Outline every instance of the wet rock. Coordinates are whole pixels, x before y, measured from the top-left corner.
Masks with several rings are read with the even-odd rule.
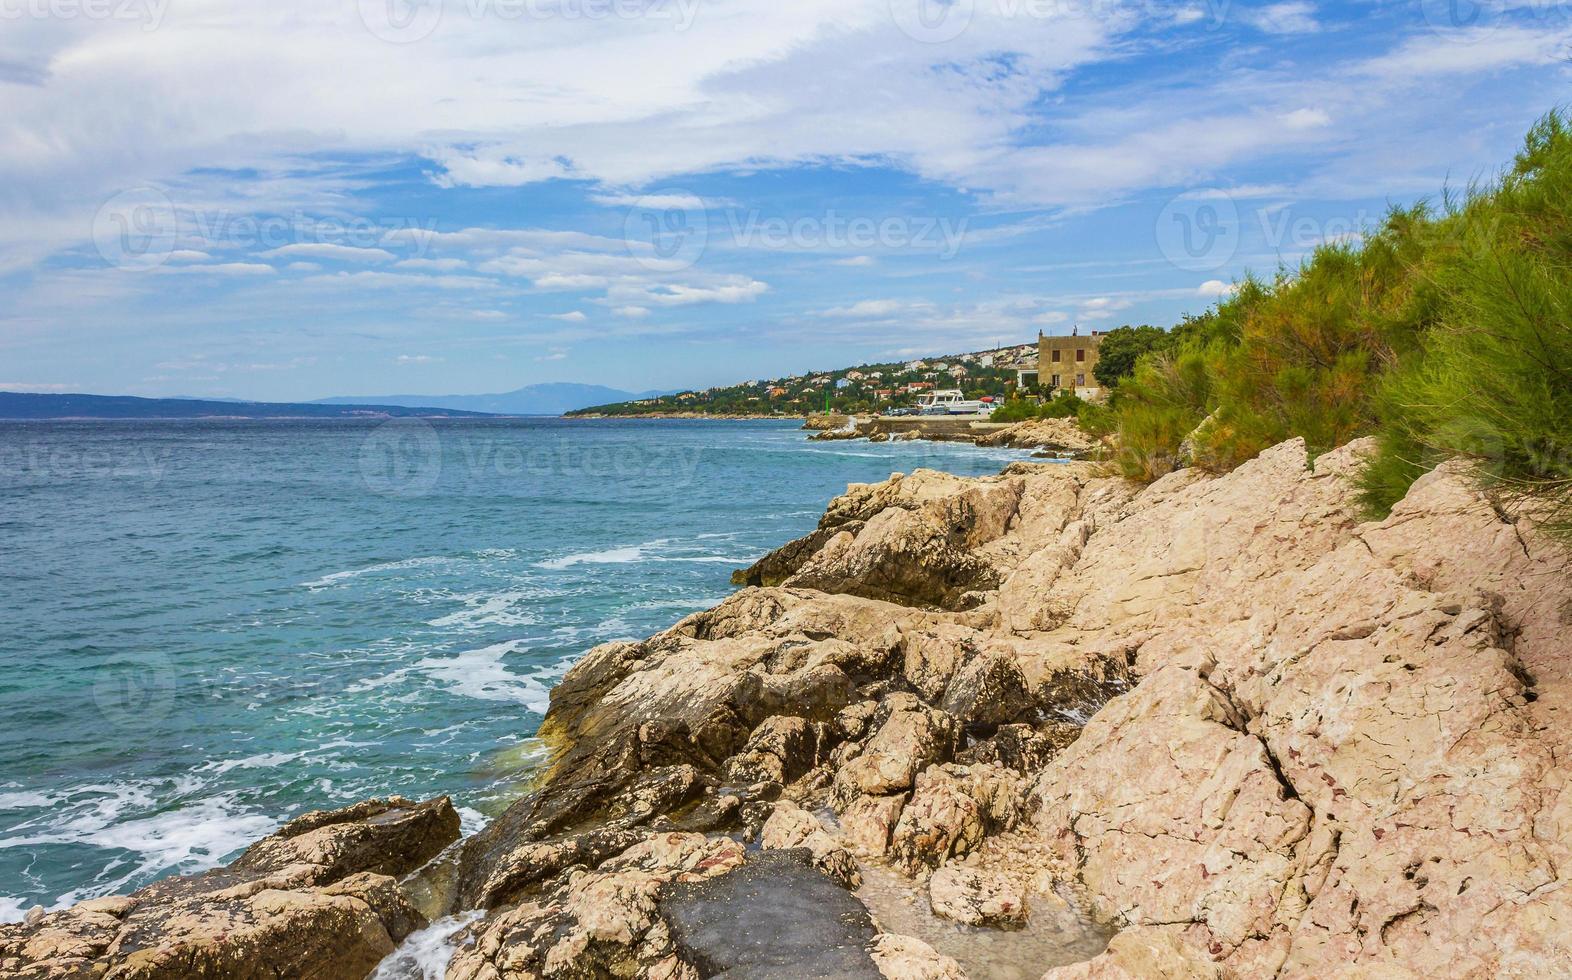
[[[661,911],[667,922],[681,961],[695,968],[701,976],[733,976],[761,980],[802,980],[815,977],[877,980],[882,976],[866,948],[876,940],[876,930],[866,909],[849,893],[813,867],[811,854],[807,850],[764,851],[740,869],[699,883],[671,885],[662,892]]]

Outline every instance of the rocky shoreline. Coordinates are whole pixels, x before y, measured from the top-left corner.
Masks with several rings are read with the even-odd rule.
[[[873,416],[866,418],[830,415],[809,417],[802,428],[815,432],[809,438],[814,441],[863,440],[874,442],[921,440],[968,443],[982,447],[999,447],[1042,450],[1062,457],[1087,457],[1100,448],[1100,441],[1084,431],[1072,419],[1037,419],[1014,423],[998,423],[966,417],[936,416],[897,417]]]
[[[970,930],[979,944],[1057,915],[1088,925],[1077,941],[1035,956],[1033,977],[1539,977],[1572,974],[1572,793],[1567,792],[1572,585],[1566,553],[1477,491],[1451,464],[1422,479],[1385,522],[1359,523],[1350,476],[1363,444],[1310,459],[1296,439],[1221,477],[1183,470],[1142,488],[1086,464],[1013,464],[996,477],[966,479],[926,470],[851,489],[830,503],[817,530],[738,573],[739,593],[651,638],[592,649],[555,689],[541,733],[553,756],[535,791],[464,841],[449,801],[386,800],[299,818],[225,868],[0,927],[0,975],[32,978],[363,977],[406,936],[448,915],[481,912],[453,935],[448,979],[782,977],[959,978],[967,975],[937,937],[897,933],[862,901],[870,880],[902,882],[922,910]]]

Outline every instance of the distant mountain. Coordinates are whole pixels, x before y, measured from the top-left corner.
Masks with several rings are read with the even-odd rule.
[[[319,400],[316,404],[333,405],[372,402],[381,405],[418,406],[507,415],[558,415],[596,405],[659,396],[670,392],[653,392],[635,393],[598,385],[567,383],[545,383],[527,386],[507,393],[472,395],[398,395],[367,397],[337,397]]]
[[[220,418],[273,419],[290,418],[341,419],[395,417],[481,417],[481,413],[426,406],[349,404],[337,405],[256,402],[179,398],[148,398],[78,394],[44,394],[0,392],[0,419],[15,420],[76,419],[187,419]]]

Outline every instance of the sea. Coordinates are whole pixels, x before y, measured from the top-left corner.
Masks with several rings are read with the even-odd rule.
[[[293,816],[378,795],[453,796],[471,833],[515,799],[543,754],[534,739],[553,685],[588,648],[617,638],[642,638],[728,596],[731,572],[814,527],[827,501],[853,484],[925,467],[965,474],[990,474],[1027,453],[942,443],[809,442],[795,423],[770,421],[542,420],[185,421],[0,423],[0,921],[219,865]]]

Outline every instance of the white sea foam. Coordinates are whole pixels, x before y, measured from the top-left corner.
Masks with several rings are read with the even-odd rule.
[[[371,980],[442,980],[456,949],[450,940],[456,933],[483,916],[481,911],[472,911],[440,920],[412,934],[380,964]]]
[[[522,601],[542,598],[542,591],[521,589],[498,593],[475,593],[453,597],[465,603],[465,608],[428,622],[431,627],[471,630],[494,626],[528,626],[538,622],[536,615],[520,608]]]
[[[304,752],[292,753],[283,753],[275,752],[255,755],[238,759],[208,762],[199,767],[197,771],[223,774],[236,769],[269,769],[276,768],[306,757],[308,753]]]
[[[302,583],[302,587],[309,589],[325,588],[341,582],[365,576],[386,572],[448,563],[455,560],[448,556],[423,556],[376,564],[363,568],[346,570],[330,573],[310,582]]]
[[[643,545],[622,547],[594,552],[579,553],[537,563],[537,567],[553,570],[561,570],[582,564],[618,564],[635,563],[645,560],[645,550],[659,543],[652,543]]]
[[[124,887],[170,871],[191,872],[217,866],[225,857],[273,831],[280,824],[275,819],[248,811],[236,801],[236,794],[223,794],[170,811],[133,815],[152,808],[155,797],[170,796],[172,785],[138,783],[85,786],[61,793],[52,813],[22,823],[13,835],[0,840],[0,849],[61,845],[79,845],[134,854],[132,860],[109,864],[92,884],[59,898],[60,905],[121,891]],[[191,784],[183,782],[174,787],[175,792]]]
[[[549,705],[548,689],[540,678],[515,674],[509,671],[503,661],[504,656],[520,647],[519,641],[510,641],[485,647],[446,658],[427,658],[415,664],[414,668],[446,686],[452,693],[481,700],[519,703],[538,713],[544,713]]]
[[[455,809],[461,819],[461,833],[467,837],[479,832],[489,824],[490,818],[479,811],[465,806],[460,806]]]

